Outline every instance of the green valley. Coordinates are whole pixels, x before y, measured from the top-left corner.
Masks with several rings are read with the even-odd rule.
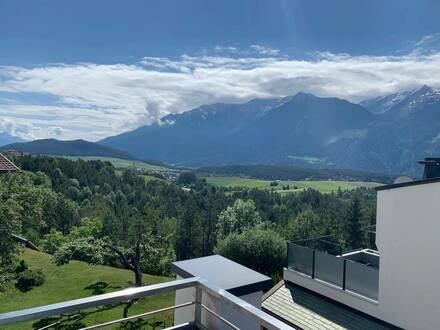
[[[218,177],[206,177],[207,182],[210,184],[221,187],[230,188],[233,190],[238,190],[242,188],[254,188],[270,190],[274,190],[280,193],[297,192],[310,188],[321,192],[322,193],[329,193],[333,191],[337,191],[340,187],[341,190],[352,190],[360,187],[373,188],[382,184],[372,182],[354,181],[324,180],[277,180],[275,181],[249,178],[239,177]]]

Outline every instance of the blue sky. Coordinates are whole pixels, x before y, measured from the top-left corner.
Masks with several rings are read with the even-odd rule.
[[[425,84],[440,88],[440,1],[374,0],[242,1],[238,0],[204,1],[163,0],[157,1],[118,1],[2,0],[0,7],[0,130],[27,139],[54,137],[63,139],[80,138],[96,140],[150,123],[171,112],[181,112],[205,103],[222,102],[243,102],[254,97],[277,97],[304,91],[323,96],[333,95],[355,101],[369,97],[412,88]]]

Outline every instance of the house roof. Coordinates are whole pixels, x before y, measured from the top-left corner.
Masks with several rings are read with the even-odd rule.
[[[241,296],[247,294],[255,292],[269,290],[272,286],[272,282],[271,278],[257,272],[230,260],[219,255],[212,255],[210,256],[175,262],[171,266],[172,271],[184,278],[197,276],[208,280],[217,286],[237,296]]]
[[[19,171],[19,169],[15,164],[2,154],[0,152],[0,172],[12,172]]]
[[[344,329],[353,330],[368,330],[373,329],[377,330],[394,329],[398,328],[376,319],[336,302],[293,284],[286,282],[278,285],[264,296],[262,306],[263,310],[291,325],[296,328],[306,330],[324,329],[329,330],[340,330]]]

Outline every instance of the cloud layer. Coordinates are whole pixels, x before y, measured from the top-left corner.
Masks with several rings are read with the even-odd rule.
[[[0,130],[27,139],[51,137],[66,139],[80,138],[94,140],[127,131],[152,122],[169,113],[183,112],[203,104],[218,102],[243,102],[253,98],[281,97],[301,91],[308,92],[321,96],[335,96],[356,102],[366,98],[419,87],[424,84],[440,88],[440,51],[423,52],[421,47],[432,39],[428,38],[417,45],[416,51],[400,56],[353,56],[346,54],[318,53],[310,60],[297,60],[283,55],[276,49],[255,45],[247,52],[242,52],[236,47],[216,47],[214,56],[203,55],[195,56],[183,55],[176,59],[156,57],[145,57],[135,64],[122,64],[104,65],[92,63],[52,64],[36,67],[0,66]]]

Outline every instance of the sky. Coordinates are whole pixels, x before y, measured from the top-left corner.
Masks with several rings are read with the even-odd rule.
[[[156,122],[166,114],[187,111],[201,105],[219,102],[244,102],[254,98],[282,97],[302,91],[322,96],[334,96],[357,102],[372,97],[417,88],[424,84],[440,88],[440,1],[410,0],[224,0],[220,1],[184,0],[129,0],[125,1],[107,0],[1,0],[0,5],[0,131],[29,140],[45,138],[98,140]]]

